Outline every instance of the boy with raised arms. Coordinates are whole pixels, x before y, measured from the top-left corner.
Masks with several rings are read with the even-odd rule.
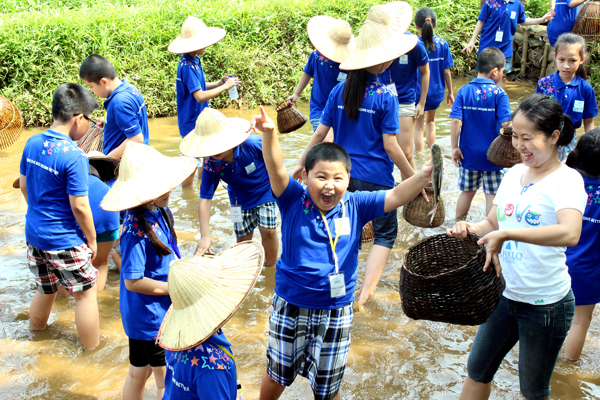
[[[316,399],[338,399],[350,343],[350,328],[353,316],[354,289],[356,281],[360,237],[364,224],[405,204],[418,195],[430,179],[431,166],[427,165],[419,172],[392,190],[348,193],[351,166],[349,154],[339,145],[332,143],[321,143],[313,146],[307,154],[303,174],[307,189],[291,178],[284,166],[282,153],[273,122],[260,106],[261,115],[253,117],[252,126],[262,132],[264,158],[271,184],[282,217],[282,255],[277,264],[273,301],[274,309],[271,315],[267,353],[267,369],[261,379],[260,400],[278,399],[286,387],[290,385],[298,374],[309,379]]]
[[[148,117],[144,99],[139,90],[130,84],[124,79],[119,79],[113,65],[104,57],[96,53],[85,58],[80,67],[79,74],[81,79],[97,97],[105,98],[104,106],[106,110],[106,116],[104,122],[104,146],[103,151],[105,155],[120,159],[125,149],[126,144],[130,141],[142,143],[149,145]]]

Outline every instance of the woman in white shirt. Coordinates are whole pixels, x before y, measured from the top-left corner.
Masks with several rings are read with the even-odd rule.
[[[479,244],[486,245],[487,257],[484,271],[492,262],[498,275],[502,270],[507,285],[500,302],[488,321],[479,327],[467,364],[468,377],[463,387],[460,399],[488,399],[491,389],[491,382],[505,355],[519,342],[519,366],[520,388],[524,397],[533,400],[549,398],[551,376],[560,350],[572,322],[575,306],[565,256],[566,247],[577,245],[581,231],[583,213],[587,199],[581,175],[559,161],[557,148],[569,144],[574,134],[573,124],[556,100],[544,95],[534,95],[522,102],[513,114],[513,145],[521,154],[523,162],[508,171],[501,184],[487,219],[476,224],[458,222],[447,234],[464,239],[469,231],[481,236]]]

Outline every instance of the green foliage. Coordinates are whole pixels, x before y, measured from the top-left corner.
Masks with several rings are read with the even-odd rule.
[[[306,23],[312,16],[322,14],[348,20],[356,34],[370,7],[386,0],[212,0],[208,1],[174,0],[0,0],[0,92],[12,100],[22,112],[27,125],[49,124],[52,93],[63,82],[79,82],[78,71],[81,61],[90,54],[97,53],[104,55],[114,64],[120,78],[125,78],[138,87],[144,96],[150,117],[168,116],[176,114],[175,80],[178,57],[167,52],[167,46],[179,33],[181,25],[188,15],[198,16],[209,26],[223,27],[228,32],[223,41],[207,49],[201,59],[208,81],[218,80],[224,73],[241,78],[240,99],[232,105],[226,93],[210,102],[216,107],[268,104],[276,104],[293,92],[312,47],[306,33]],[[449,42],[455,62],[454,73],[462,75],[475,65],[475,54],[465,55],[460,52],[471,36],[479,11],[479,0],[425,0],[421,2],[410,0],[415,12],[424,5],[433,8],[438,16],[437,34]],[[310,87],[304,90],[305,99],[309,96]]]

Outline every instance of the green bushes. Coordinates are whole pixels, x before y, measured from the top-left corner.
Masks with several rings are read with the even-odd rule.
[[[0,92],[12,100],[22,112],[27,125],[49,124],[52,93],[63,82],[78,82],[78,67],[87,55],[97,53],[104,55],[113,62],[120,77],[127,79],[139,88],[145,98],[149,115],[153,117],[174,115],[176,111],[175,96],[175,80],[178,56],[167,53],[167,45],[178,35],[182,23],[188,15],[197,16],[210,26],[224,27],[228,32],[224,40],[208,49],[201,59],[208,80],[217,80],[224,74],[237,75],[242,81],[238,106],[277,103],[293,91],[312,46],[306,34],[306,23],[313,15],[324,14],[347,20],[357,33],[370,7],[386,0],[217,0],[200,2],[185,0],[0,0],[0,79]],[[438,13],[438,26],[436,33],[450,43],[455,62],[455,72],[462,75],[475,64],[475,55],[464,56],[460,51],[471,36],[479,10],[479,0],[411,1],[415,12],[421,6],[432,7]],[[225,93],[210,103],[216,107],[232,106]],[[304,93],[307,97],[310,92],[308,87]]]

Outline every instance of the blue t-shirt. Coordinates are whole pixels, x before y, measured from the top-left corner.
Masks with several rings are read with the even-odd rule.
[[[576,129],[581,127],[583,120],[596,117],[598,114],[598,108],[595,93],[593,89],[589,83],[577,75],[569,84],[563,83],[557,70],[553,75],[549,75],[539,80],[536,89],[536,93],[541,93],[555,98],[561,105],[565,114],[569,115]]]
[[[354,287],[356,282],[359,246],[363,226],[374,218],[383,217],[386,191],[345,193],[343,199],[346,218],[343,222],[336,248],[336,252],[339,262],[339,271],[344,274],[346,295],[331,299],[329,275],[335,272],[333,255],[327,231],[318,208],[313,204],[307,189],[290,177],[287,189],[277,198],[282,220],[281,232],[282,238],[282,253],[277,265],[275,280],[275,293],[289,303],[300,307],[312,309],[331,309],[343,307],[354,300]],[[333,209],[325,213],[333,240],[337,234],[337,228],[342,217],[342,206],[339,202]]]
[[[334,88],[330,95],[320,123],[333,128],[335,133],[335,142],[345,148],[351,157],[352,165],[352,176],[361,180],[394,188],[394,179],[392,174],[394,165],[384,148],[382,134],[395,134],[399,132],[398,108],[398,98],[385,86],[378,82],[376,75],[365,72],[368,81],[365,91],[365,95],[356,120],[350,121],[344,109],[342,95],[346,82],[342,82]]]
[[[588,197],[586,208],[583,217],[582,230],[579,242],[576,246],[567,248],[566,252],[567,264],[571,278],[571,284],[576,300],[576,305],[582,305],[595,304],[600,302],[600,261],[598,257],[598,248],[600,244],[600,178],[582,175]]]
[[[420,67],[428,64],[429,60],[426,49],[421,42],[417,42],[417,45],[407,53],[394,60],[388,69],[382,73],[378,75],[378,80],[386,86],[392,83],[395,83],[399,104],[408,104],[417,102],[419,99],[416,97],[417,73]]]
[[[435,47],[428,51],[430,76],[426,104],[426,110],[434,109],[438,105],[444,100],[445,86],[445,69],[451,68],[454,64],[448,43],[445,40],[433,35],[433,40]],[[420,100],[421,90],[420,84],[421,76],[420,69],[417,69],[416,88],[416,101]],[[419,36],[419,43],[424,44],[422,38]]]
[[[572,32],[577,15],[577,7],[572,8],[568,7],[572,0],[556,0],[554,10],[555,14],[552,20],[547,24],[547,33],[550,44],[554,47],[556,41],[562,33]]]
[[[328,99],[328,97],[334,87],[341,81],[345,81],[347,72],[345,71],[340,71],[339,64],[329,59],[316,50],[310,54],[306,65],[303,70],[303,72],[314,78],[311,92],[310,105],[310,119],[316,118],[320,117]]]
[[[104,106],[106,110],[106,115],[104,129],[104,147],[103,151],[105,155],[109,153],[120,145],[127,139],[142,133],[144,139],[143,143],[149,145],[149,139],[148,120],[146,106],[142,95],[136,88],[123,79],[121,84],[114,90],[104,102]]]
[[[265,203],[275,201],[272,192],[267,170],[264,161],[262,151],[262,136],[251,134],[245,141],[234,149],[233,165],[223,161],[217,161],[207,156],[204,161],[200,195],[200,199],[212,199],[220,181],[226,182],[231,205],[240,205],[243,210],[251,209]]]
[[[220,330],[204,342],[193,349],[182,351],[173,351],[165,350],[165,355],[167,366],[167,371],[165,377],[165,390],[163,400],[237,400],[237,389],[236,366],[235,361],[223,350],[219,346],[224,348],[233,355],[230,344],[221,330]]]
[[[478,54],[484,49],[488,47],[497,47],[507,58],[513,56],[513,50],[512,41],[517,29],[517,24],[525,22],[526,17],[523,5],[519,0],[508,0],[508,2],[501,0],[486,0],[481,9],[478,19],[484,23],[481,33]],[[498,30],[503,32],[501,41],[496,41]]]
[[[25,229],[26,241],[36,248],[47,251],[63,250],[78,246],[86,242],[84,235],[77,222],[71,208],[69,196],[88,196],[88,186],[89,164],[87,157],[68,136],[49,129],[29,138],[24,148],[20,166],[20,173],[26,177],[28,204]]]
[[[89,173],[89,200],[95,228],[97,234],[100,234],[104,232],[117,230],[120,228],[119,217],[119,212],[114,212],[106,211],[99,206],[101,202],[110,189],[108,185],[103,182],[97,177]]]
[[[125,333],[130,338],[138,340],[154,340],[171,302],[169,295],[154,296],[129,291],[125,285],[124,279],[141,279],[145,277],[158,281],[167,282],[170,263],[176,259],[175,254],[169,240],[171,233],[159,210],[155,211],[143,209],[143,215],[151,228],[162,242],[166,244],[173,252],[169,255],[160,257],[156,251],[138,220],[135,210],[131,209],[126,212],[120,241],[121,241],[122,260],[120,278],[120,312]]]
[[[462,166],[467,169],[477,171],[497,171],[503,169],[489,162],[486,154],[492,142],[499,134],[502,123],[510,120],[511,116],[510,102],[506,93],[503,89],[495,85],[492,79],[476,78],[471,82],[459,89],[449,117],[462,120],[459,143],[459,147],[463,154]]]
[[[176,83],[177,114],[179,131],[181,136],[184,137],[195,129],[195,125],[198,117],[204,108],[209,106],[208,100],[200,103],[195,99],[193,93],[198,90],[207,91],[205,76],[199,57],[192,57],[187,54],[183,54],[178,64]]]

